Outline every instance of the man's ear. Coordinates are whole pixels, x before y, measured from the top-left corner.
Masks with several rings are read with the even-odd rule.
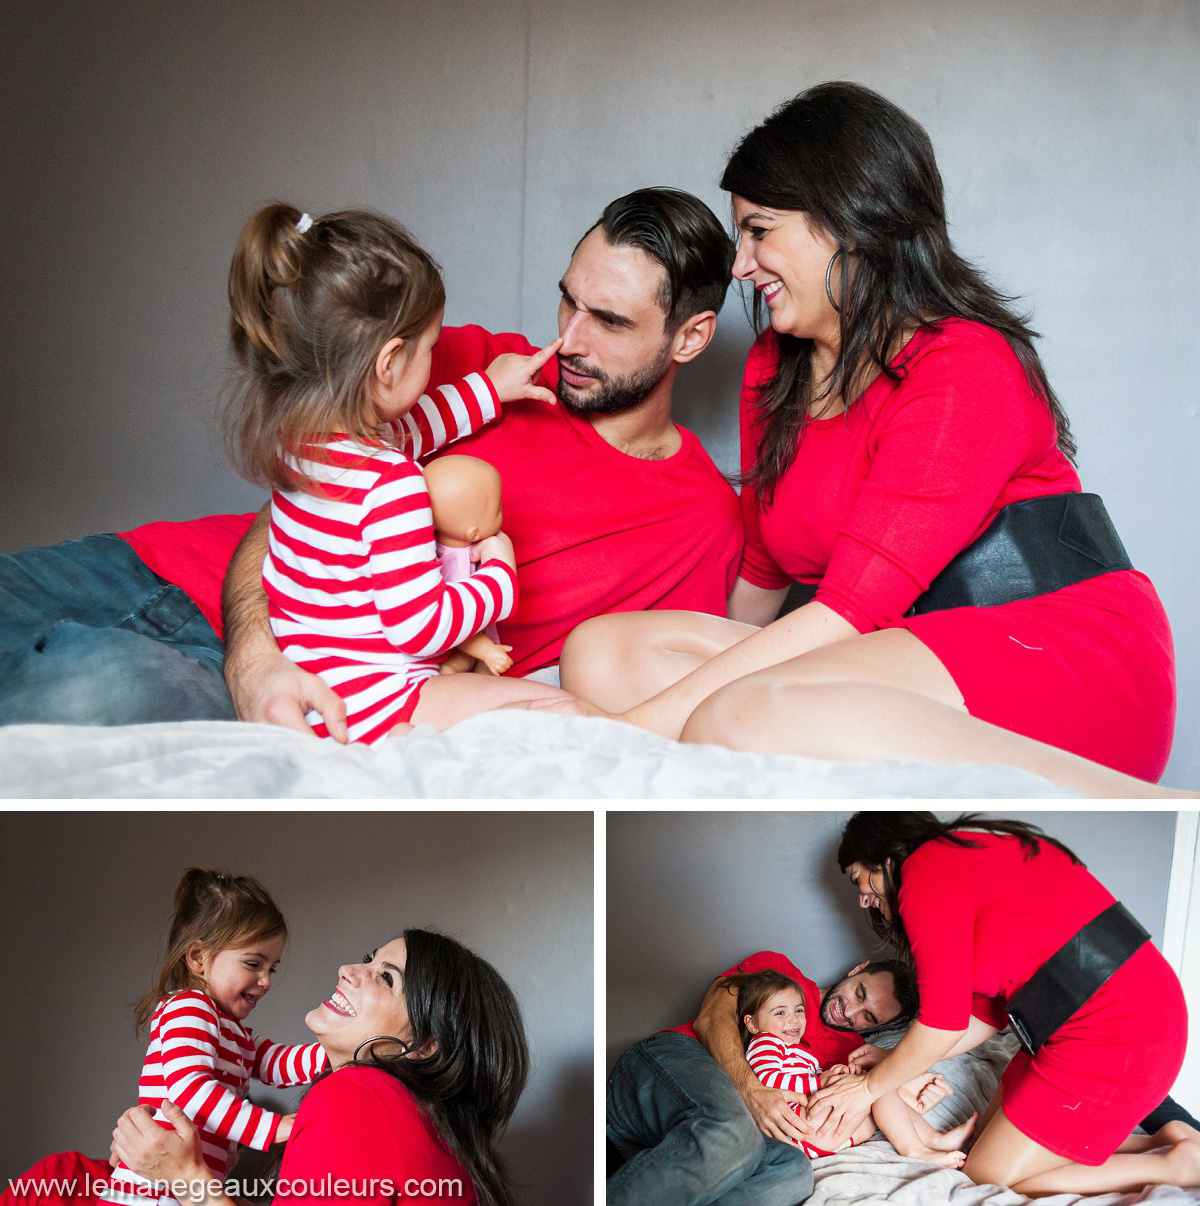
[[[404,349],[404,340],[399,337],[394,337],[385,343],[377,355],[374,366],[374,376],[383,385],[391,385],[396,374],[401,370],[405,354]]]
[[[864,961],[852,968],[847,974],[847,978],[857,975],[869,966],[869,961]]]
[[[708,310],[693,315],[683,322],[673,338],[674,352],[672,358],[675,362],[682,364],[692,360],[704,350],[712,340],[716,330],[717,316],[714,311]]]

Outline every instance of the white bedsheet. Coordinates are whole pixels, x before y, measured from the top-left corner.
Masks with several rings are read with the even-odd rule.
[[[874,1140],[853,1149],[814,1161],[815,1192],[805,1206],[929,1206],[933,1203],[948,1203],[952,1206],[1024,1206],[1032,1200],[1015,1191],[996,1186],[976,1185],[963,1173],[901,1156],[879,1135]],[[1200,1191],[1158,1185],[1135,1194],[1110,1193],[1099,1195],[1057,1194],[1036,1199],[1039,1206],[1130,1206],[1134,1203],[1149,1202],[1166,1206],[1198,1206]]]
[[[33,725],[0,727],[0,796],[20,798],[319,798],[647,799],[1076,798],[1035,776],[1005,767],[936,765],[916,762],[832,763],[786,756],[735,753],[716,746],[684,746],[618,722],[507,711],[482,714],[441,733],[424,726],[375,750],[343,746],[279,728],[224,722],[196,722],[105,728]]]
[[[929,1206],[933,1203],[949,1203],[953,1206],[1026,1206],[1030,1199],[1012,1190],[996,1186],[976,1185],[963,1173],[900,1156],[878,1132],[872,1142],[817,1160],[813,1164],[815,1191],[805,1206]],[[964,1055],[934,1065],[955,1091],[926,1115],[931,1125],[941,1132],[966,1121],[972,1112],[982,1114],[1017,1046],[1016,1038],[1007,1030]],[[1200,1191],[1161,1186],[1135,1193],[1094,1195],[1060,1194],[1037,1199],[1039,1206],[1131,1206],[1135,1201],[1177,1206],[1200,1206]],[[892,1047],[902,1032],[892,1032],[889,1036],[871,1039],[880,1046]]]

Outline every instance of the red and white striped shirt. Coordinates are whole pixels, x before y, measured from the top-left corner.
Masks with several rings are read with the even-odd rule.
[[[370,444],[346,437],[305,446],[294,464],[316,483],[320,493],[276,492],[272,497],[268,552],[263,571],[272,630],[283,652],[294,662],[321,677],[346,701],[350,741],[377,744],[411,714],[418,685],[435,674],[445,653],[512,611],[516,601],[516,573],[500,561],[489,561],[467,580],[445,583],[439,569],[428,493],[417,460],[495,419],[500,403],[485,374],[473,373],[463,380],[423,396],[396,426],[398,445]],[[315,711],[307,718],[319,737],[329,734]]]
[[[798,1093],[811,1094],[819,1088],[820,1065],[812,1052],[801,1046],[784,1044],[777,1036],[764,1033],[755,1036],[747,1047],[746,1057],[756,1075],[765,1086]]]
[[[162,998],[151,1021],[151,1037],[139,1082],[139,1104],[155,1108],[155,1120],[166,1125],[160,1107],[167,1098],[180,1107],[201,1131],[203,1158],[217,1179],[224,1175],[233,1143],[265,1151],[274,1140],[282,1115],[254,1105],[246,1098],[250,1078],[281,1088],[310,1083],[328,1062],[320,1044],[285,1045],[257,1039],[249,1028],[220,1011],[210,997],[201,991],[179,991]],[[101,1200],[142,1206],[155,1202],[168,1206],[176,1200],[148,1192],[149,1183],[120,1164],[113,1174]]]
[[[820,1089],[820,1066],[814,1054],[805,1047],[785,1044],[776,1036],[764,1033],[755,1036],[747,1047],[746,1057],[757,1077],[767,1087],[809,1095]],[[800,1146],[810,1158],[819,1158],[833,1153],[801,1139]],[[793,1112],[800,1114],[805,1107],[799,1103],[789,1103]],[[839,1150],[853,1145],[853,1139],[847,1139]]]

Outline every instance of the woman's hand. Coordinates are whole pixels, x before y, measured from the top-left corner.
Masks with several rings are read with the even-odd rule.
[[[815,1130],[825,1132],[852,1133],[868,1116],[876,1098],[869,1086],[865,1075],[851,1074],[840,1078],[834,1083],[820,1089],[809,1097],[807,1116],[810,1126]]]
[[[200,1133],[184,1111],[168,1099],[161,1107],[164,1117],[175,1129],[169,1130],[155,1122],[150,1107],[133,1107],[122,1115],[113,1134],[111,1152],[131,1170],[151,1181],[207,1181],[214,1178],[203,1159]]]

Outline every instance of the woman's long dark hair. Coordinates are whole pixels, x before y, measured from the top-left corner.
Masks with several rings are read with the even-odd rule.
[[[774,209],[801,212],[827,232],[841,250],[840,349],[831,377],[822,385],[813,381],[813,341],[779,333],[779,362],[774,374],[761,388],[756,406],[762,434],[756,463],[742,480],[768,500],[792,461],[813,404],[840,396],[850,405],[877,371],[896,382],[901,373],[889,364],[903,331],[953,317],[980,322],[999,331],[1013,348],[1034,391],[1046,400],[1057,426],[1059,448],[1073,460],[1076,451],[1067,420],[1033,344],[1037,334],[975,267],[955,252],[947,231],[942,182],[929,136],[920,124],[880,94],[855,83],[830,82],[815,86],[784,104],[744,137],[727,164],[720,183],[727,192]],[[757,330],[767,325],[761,295],[754,293],[753,316]]]
[[[899,895],[904,861],[920,846],[930,841],[941,839],[963,848],[978,848],[979,843],[958,831],[971,830],[1018,838],[1025,847],[1027,858],[1036,853],[1043,841],[1063,852],[1077,865],[1082,862],[1065,844],[1047,835],[1038,827],[1024,822],[987,817],[979,813],[964,813],[949,821],[942,822],[931,812],[862,811],[853,815],[844,828],[837,852],[837,860],[842,872],[856,862],[867,868],[882,868],[885,890],[881,895],[886,899],[892,919],[888,921],[877,908],[869,909],[869,922],[879,936],[892,943],[901,957],[911,964],[911,948],[899,914]]]
[[[414,1095],[432,1120],[446,1144],[469,1173],[480,1206],[515,1206],[517,1199],[495,1147],[524,1089],[529,1069],[529,1051],[520,1009],[512,990],[492,965],[449,936],[424,929],[407,929],[402,935],[407,948],[402,987],[412,1029],[410,1052],[432,1047],[428,1056],[409,1055],[377,1042],[354,1065],[379,1068],[393,1077]]]

